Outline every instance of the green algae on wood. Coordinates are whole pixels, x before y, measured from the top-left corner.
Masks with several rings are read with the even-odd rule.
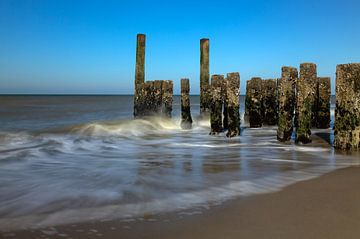
[[[262,79],[258,77],[254,77],[250,80],[249,87],[249,97],[248,101],[249,105],[248,112],[249,110],[249,120],[250,128],[257,128],[262,127],[263,122],[262,97]]]
[[[240,106],[239,100],[240,88],[240,75],[238,72],[230,73],[227,74],[225,91],[224,104],[224,109],[226,104],[226,115],[223,116],[228,118],[227,122],[227,131],[228,129],[226,136],[229,137],[234,137],[240,135],[240,114],[239,110]]]
[[[297,121],[296,130],[296,137],[295,142],[298,142],[306,144],[311,142],[311,130],[312,124],[316,123],[316,119],[315,115],[316,111],[316,106],[317,80],[317,76],[316,65],[312,63],[301,63],[300,66],[300,78],[296,85],[297,98],[296,103],[296,117]]]
[[[209,96],[210,92],[209,77],[210,79],[209,66],[209,39],[204,38],[200,40],[200,113],[203,117],[204,116],[208,115],[210,111],[210,100]]]
[[[351,64],[343,64],[337,65],[336,72],[336,100],[334,142],[335,148],[345,150],[359,150],[360,146],[360,63],[353,63]]]
[[[222,123],[222,108],[223,104],[222,87],[224,80],[224,76],[222,75],[212,75],[211,80],[211,91],[210,99],[211,97],[210,104],[210,120],[211,130],[210,134],[213,135],[217,134],[223,131]]]
[[[143,91],[143,89],[142,85],[145,81],[145,46],[146,36],[143,34],[139,34],[137,35],[136,56],[135,77],[135,81],[134,102],[134,117],[142,116],[140,115],[142,114],[141,109],[143,104],[139,104],[139,99],[141,102],[141,96],[138,95],[139,92]]]
[[[289,141],[291,137],[293,130],[293,121],[295,105],[295,86],[298,79],[298,72],[296,68],[292,67],[282,67],[282,75],[278,82],[278,120],[277,139],[282,142]]]
[[[277,84],[276,80],[272,79],[266,79],[268,80],[263,80],[262,91],[262,100],[263,116],[263,120],[264,124],[269,125],[276,125],[277,123],[277,94],[276,90],[277,88]]]
[[[317,86],[317,99],[316,106],[317,110],[316,117],[317,128],[324,129],[329,128],[330,126],[330,104],[331,84],[330,77],[318,77]]]
[[[181,80],[181,128],[184,129],[191,129],[192,127],[192,120],[190,106],[190,95],[189,97],[190,88],[189,79],[185,78],[184,78],[182,79]]]
[[[173,93],[173,82],[170,80],[165,80],[163,81],[162,82],[162,100],[161,115],[165,117],[169,117],[170,118],[172,114]]]

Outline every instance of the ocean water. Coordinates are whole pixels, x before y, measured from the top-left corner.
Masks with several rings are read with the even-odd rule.
[[[336,169],[360,164],[359,155],[335,151],[332,146],[333,129],[313,130],[313,143],[306,145],[296,145],[292,142],[280,144],[276,139],[276,127],[264,127],[260,129],[249,129],[246,120],[242,117],[242,136],[229,139],[222,134],[215,136],[208,135],[210,129],[208,120],[199,120],[199,96],[191,96],[192,113],[194,122],[192,130],[181,130],[180,125],[180,100],[178,96],[174,96],[173,119],[149,118],[140,120],[132,120],[133,96],[0,96],[0,230],[31,228],[97,220],[140,218],[146,215],[176,211],[205,209],[231,199],[280,190],[286,186],[300,181],[313,178]],[[244,111],[244,97],[241,97],[241,116]],[[332,124],[334,116],[334,99],[332,99]]]

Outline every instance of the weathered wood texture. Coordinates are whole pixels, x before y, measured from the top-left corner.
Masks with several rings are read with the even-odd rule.
[[[157,81],[147,81],[139,86],[138,91],[135,97],[136,107],[134,105],[134,114],[135,118],[139,118],[147,116],[156,116],[171,117],[172,110],[173,92],[173,85],[172,81],[155,80]]]
[[[269,125],[276,125],[277,123],[277,91],[276,93],[277,88],[277,84],[276,80],[272,79],[266,79],[268,80],[263,80],[262,91],[262,102],[263,116],[263,120],[264,124]]]
[[[295,86],[298,79],[298,72],[296,68],[290,67],[282,67],[282,76],[280,80],[279,78],[278,85],[278,122],[277,139],[282,142],[290,140],[293,132],[293,121],[295,105]]]
[[[262,103],[262,79],[258,77],[253,77],[250,82],[249,85],[249,101],[248,99],[249,105],[249,109],[248,107],[249,113],[249,123],[251,128],[255,128],[262,127],[263,122]]]
[[[210,98],[209,100],[210,89],[209,80],[210,76],[209,69],[209,39],[201,39],[200,42],[200,113],[202,116],[207,115],[210,111]]]
[[[246,88],[245,103],[245,110],[244,115],[247,116],[249,115],[250,98],[250,80],[247,80],[246,83]]]
[[[360,63],[355,63],[351,64],[343,64],[337,65],[336,72],[336,104],[335,117],[334,146],[339,149],[355,150],[359,150],[360,146]]]
[[[296,133],[296,137],[295,141],[302,143],[307,143],[311,142],[311,128],[313,124],[316,124],[316,116],[315,118],[316,110],[316,106],[317,80],[317,76],[316,65],[312,63],[301,63],[300,66],[300,78],[296,85],[297,96],[296,107],[296,116],[297,122]]]
[[[184,129],[191,129],[192,127],[192,121],[190,105],[190,98],[189,94],[190,92],[190,88],[189,79],[185,78],[183,79],[181,79],[181,128]]]
[[[142,108],[144,103],[140,104],[141,98],[140,94],[138,93],[144,90],[142,85],[144,84],[145,80],[145,46],[146,36],[143,34],[137,34],[136,55],[135,75],[135,79],[134,102],[134,117],[137,117],[141,115]]]
[[[212,75],[211,80],[211,93],[210,114],[210,118],[211,130],[210,134],[213,135],[217,134],[223,131],[222,123],[222,108],[223,104],[222,87],[224,80],[224,76],[222,75]]]
[[[229,137],[234,137],[240,135],[240,115],[239,111],[240,107],[239,97],[240,91],[240,74],[237,72],[233,73],[229,73],[227,74],[225,91],[224,100],[224,110],[226,105],[226,111],[224,115],[228,120],[227,121],[227,128],[228,130],[226,136]]]
[[[169,80],[164,80],[162,84],[162,108],[161,112],[162,116],[169,117],[171,117],[172,112],[173,94],[173,82]]]
[[[331,86],[331,82],[330,77],[318,77],[317,83],[317,87],[316,114],[316,119],[317,127],[321,129],[325,129],[330,127],[330,108]]]

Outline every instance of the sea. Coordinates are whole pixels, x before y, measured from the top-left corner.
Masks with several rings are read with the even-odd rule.
[[[224,133],[215,136],[209,135],[210,129],[209,120],[199,118],[199,96],[191,96],[191,110],[194,123],[192,130],[182,130],[180,126],[180,96],[174,96],[172,119],[154,117],[143,119],[133,119],[133,96],[119,95],[112,96],[94,95],[8,95],[0,97],[0,230],[16,230],[92,221],[120,219],[126,220],[170,212],[179,213],[184,211],[198,213],[227,201],[253,195],[274,192],[297,182],[314,178],[334,170],[360,164],[359,154],[336,151],[332,145],[335,100],[332,96],[331,113],[332,120],[330,129],[312,129],[313,142],[305,145],[297,145],[292,141],[285,143],[278,142],[276,138],[276,126],[266,126],[254,129],[248,127],[248,123],[244,117],[244,96],[240,97],[242,121],[240,137],[226,138]]]

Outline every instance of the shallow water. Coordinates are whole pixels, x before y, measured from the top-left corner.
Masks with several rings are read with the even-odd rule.
[[[192,130],[181,130],[180,126],[179,97],[174,97],[173,116],[171,120],[152,118],[141,120],[132,120],[132,96],[1,96],[0,102],[0,229],[15,229],[45,226],[94,220],[105,220],[119,218],[140,217],[144,215],[199,207],[204,208],[233,198],[275,191],[296,182],[316,177],[336,169],[359,164],[359,154],[345,154],[334,150],[331,145],[333,134],[332,128],[313,131],[313,143],[306,145],[296,145],[292,143],[279,143],[276,139],[276,127],[266,127],[259,129],[247,129],[247,122],[242,120],[242,133],[240,137],[229,139],[223,135],[209,136],[209,122],[205,120],[198,120],[199,104],[198,96],[191,97],[194,124]],[[244,106],[242,96],[241,113]]]

